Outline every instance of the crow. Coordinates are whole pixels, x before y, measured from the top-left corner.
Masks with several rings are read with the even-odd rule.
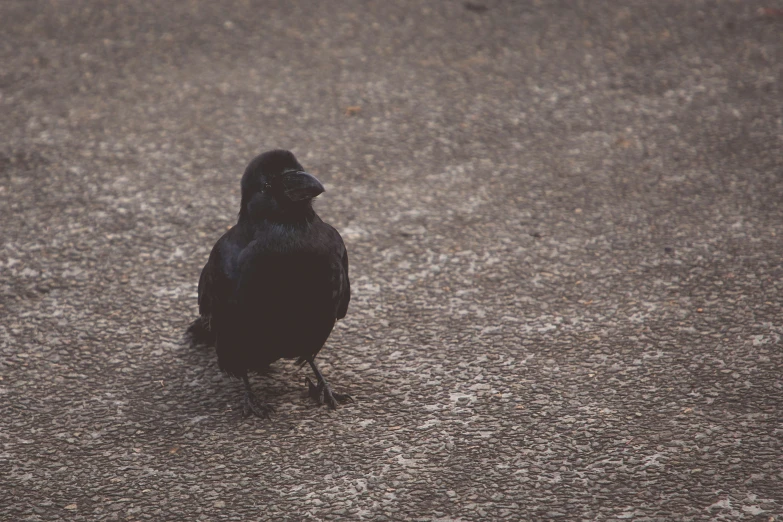
[[[238,220],[215,244],[201,273],[198,285],[199,318],[188,329],[192,343],[214,345],[219,366],[226,374],[243,379],[245,391],[241,404],[243,416],[255,415],[267,419],[275,408],[256,399],[251,388],[247,372],[264,372],[277,359],[296,359],[299,365],[309,364],[317,378],[315,385],[307,376],[305,380],[311,397],[333,409],[340,403],[353,400],[349,395],[333,392],[315,362],[315,358],[328,338],[337,320],[345,317],[351,296],[347,250],[340,235],[333,227],[321,220],[312,207],[312,200],[326,189],[317,179],[306,172],[290,151],[272,150],[259,155],[248,164],[241,181],[241,205]]]

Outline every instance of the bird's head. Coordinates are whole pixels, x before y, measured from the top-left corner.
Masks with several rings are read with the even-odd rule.
[[[326,189],[313,175],[307,174],[291,152],[284,150],[272,150],[259,155],[250,162],[246,169],[241,182],[242,199],[239,219],[270,219],[286,221],[306,218],[313,214],[312,200]]]

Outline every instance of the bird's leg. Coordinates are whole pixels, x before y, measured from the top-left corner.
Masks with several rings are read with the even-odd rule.
[[[354,402],[350,395],[333,392],[330,386],[324,378],[319,369],[315,363],[313,357],[307,360],[317,379],[317,384],[313,384],[308,376],[305,380],[308,387],[310,396],[314,398],[320,404],[326,404],[332,409],[336,409],[338,402]]]
[[[248,377],[246,374],[242,376],[245,388],[245,394],[241,404],[243,417],[248,417],[251,413],[262,418],[269,418],[272,413],[274,413],[274,408],[270,405],[260,402],[253,393],[249,381]]]

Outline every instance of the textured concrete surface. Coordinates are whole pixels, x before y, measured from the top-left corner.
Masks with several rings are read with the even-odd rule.
[[[780,520],[783,503],[783,3],[768,1],[416,1],[100,2],[4,0],[0,5],[0,317],[0,520],[617,520]],[[188,349],[179,338],[196,313],[196,280],[212,244],[236,217],[241,172],[253,154],[274,147],[290,148],[328,186],[317,210],[343,232],[351,254],[354,301],[320,357],[327,378],[358,401],[334,412],[315,407],[305,395],[304,371],[285,363],[252,383],[279,411],[273,421],[242,420],[237,409],[242,385],[219,374],[213,353]]]

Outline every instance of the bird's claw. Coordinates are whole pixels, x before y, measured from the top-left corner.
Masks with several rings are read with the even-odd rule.
[[[260,402],[252,393],[247,392],[244,397],[241,404],[243,417],[246,418],[252,414],[263,419],[264,418],[268,419],[275,411],[274,406]]]
[[[349,395],[335,392],[332,391],[328,383],[324,380],[320,381],[315,385],[308,376],[304,380],[308,386],[309,394],[312,397],[320,404],[326,404],[332,409],[336,409],[338,403],[350,402],[354,402],[353,398]]]

